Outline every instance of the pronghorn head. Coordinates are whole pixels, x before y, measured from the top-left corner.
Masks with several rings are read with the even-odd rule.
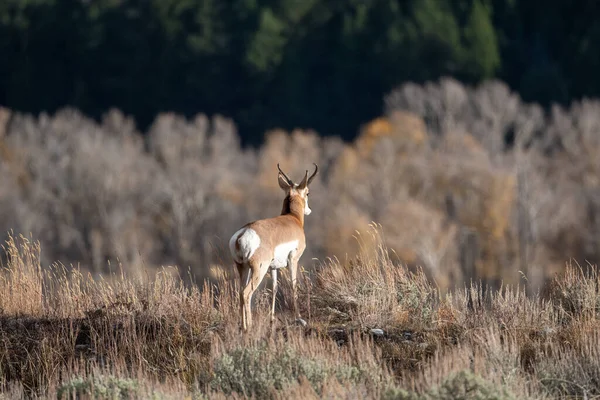
[[[286,194],[286,197],[284,201],[284,213],[288,213],[291,212],[292,203],[302,204],[304,215],[308,215],[312,212],[308,205],[309,185],[318,172],[318,166],[313,163],[315,170],[309,178],[307,169],[303,180],[299,183],[295,183],[283,172],[278,163],[277,166],[279,171],[278,178],[279,185]]]

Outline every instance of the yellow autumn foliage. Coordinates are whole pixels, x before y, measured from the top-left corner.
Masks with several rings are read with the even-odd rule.
[[[403,153],[423,146],[428,140],[425,123],[422,119],[411,113],[397,111],[387,117],[379,117],[366,124],[361,131],[355,142],[355,146],[359,154],[362,158],[366,158],[370,156],[376,144],[383,138],[388,138],[393,142],[398,151]]]

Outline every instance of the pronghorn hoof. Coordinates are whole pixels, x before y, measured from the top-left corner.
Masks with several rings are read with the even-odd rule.
[[[297,324],[303,326],[301,327],[305,327],[307,326],[307,322],[303,319],[301,318],[297,318],[294,322]]]

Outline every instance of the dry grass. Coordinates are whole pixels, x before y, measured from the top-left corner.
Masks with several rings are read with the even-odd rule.
[[[600,395],[599,277],[595,269],[567,266],[567,273],[555,279],[543,296],[528,299],[522,289],[508,287],[489,293],[477,285],[442,296],[423,274],[394,263],[395,256],[386,250],[379,226],[372,226],[368,233],[357,237],[358,256],[344,264],[329,259],[301,279],[302,312],[310,324],[303,328],[292,324],[286,300],[291,292],[285,283],[275,326],[268,325],[268,289],[257,292],[255,304],[257,325],[246,337],[238,330],[237,283],[225,269],[218,280],[202,287],[188,286],[173,270],[166,268],[152,276],[130,277],[120,269],[100,280],[57,264],[47,268],[40,265],[40,245],[23,237],[11,236],[4,247],[7,261],[0,274],[0,384],[4,398],[242,398],[431,399],[590,398]]]

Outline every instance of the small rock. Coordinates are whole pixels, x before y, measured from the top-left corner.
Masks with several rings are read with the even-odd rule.
[[[385,333],[382,329],[376,328],[372,328],[374,329],[370,329],[370,333],[375,336],[381,337],[385,335]]]

